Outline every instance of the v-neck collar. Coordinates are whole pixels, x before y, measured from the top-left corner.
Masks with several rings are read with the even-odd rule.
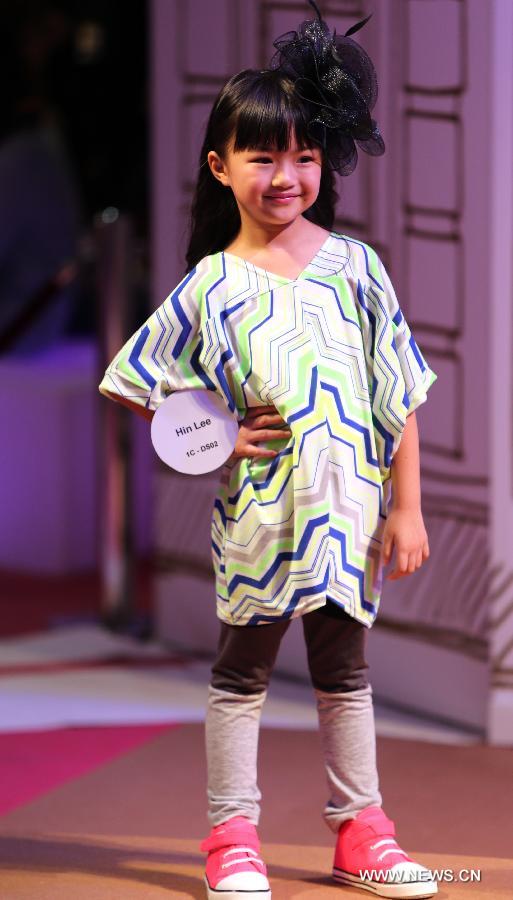
[[[284,283],[293,283],[309,275],[311,270],[328,245],[335,233],[330,231],[322,244],[303,270],[294,278],[283,276],[257,265],[254,263],[241,257],[226,251],[220,251],[223,256],[233,260],[246,268],[251,267],[251,269],[264,275],[271,279]]]

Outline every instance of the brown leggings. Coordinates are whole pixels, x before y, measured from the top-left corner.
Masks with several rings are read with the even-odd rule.
[[[321,691],[338,693],[362,689],[368,685],[368,665],[365,658],[367,627],[345,613],[343,609],[328,598],[326,605],[301,616],[307,652],[308,664],[312,685]],[[290,624],[290,619],[279,619],[275,622],[256,626],[235,626],[222,622],[216,658],[212,668],[211,685],[217,689],[240,694],[253,694],[263,692],[267,689],[282,638]]]

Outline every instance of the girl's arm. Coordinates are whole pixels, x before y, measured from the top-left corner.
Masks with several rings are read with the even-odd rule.
[[[239,424],[239,431],[234,451],[224,464],[231,464],[237,461],[244,455],[251,458],[266,457],[275,457],[279,451],[260,449],[255,446],[255,442],[259,441],[290,437],[290,429],[287,424],[276,411],[274,405],[259,407],[251,411]],[[108,396],[115,401],[151,421],[155,412],[110,391],[104,391]],[[267,415],[271,419],[269,426],[275,422],[286,426],[286,430],[282,429],[278,431],[267,429],[257,422],[257,416]]]
[[[392,504],[394,509],[420,509],[421,501],[419,437],[415,411],[407,416],[402,438],[398,449],[393,457],[391,465],[392,491]]]
[[[205,292],[212,279],[207,261],[202,261],[184,277],[163,302],[127,340],[107,366],[102,380],[98,387],[100,393],[150,420],[158,406],[173,392],[187,388],[211,387],[199,361],[201,310]]]
[[[393,549],[395,548],[395,568],[387,577],[389,581],[414,573],[430,555],[428,537],[424,524],[421,509],[420,468],[418,432],[415,412],[407,416],[402,439],[392,460],[391,471],[393,499],[391,509],[387,518],[383,534],[383,562],[386,566],[391,559]]]
[[[110,391],[104,391],[111,399],[135,412],[150,421],[153,417],[155,410],[151,410],[143,407],[138,403],[135,403],[121,396]]]

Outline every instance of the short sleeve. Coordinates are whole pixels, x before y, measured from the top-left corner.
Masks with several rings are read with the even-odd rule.
[[[126,342],[110,363],[99,386],[99,392],[112,399],[107,392],[118,395],[152,411],[174,391],[189,388],[213,388],[200,363],[200,355],[202,343],[200,331],[202,286],[200,274],[196,268],[190,271],[146,321]]]
[[[428,364],[402,312],[393,286],[385,266],[376,252],[372,251],[368,258],[368,272],[365,289],[365,302],[369,326],[367,334],[367,351],[368,370],[370,375],[372,412],[382,478],[386,480],[390,475],[390,464],[399,446],[403,434],[407,416],[426,401],[428,390],[438,377]]]

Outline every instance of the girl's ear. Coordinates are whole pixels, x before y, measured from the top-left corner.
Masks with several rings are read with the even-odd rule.
[[[207,155],[207,161],[213,175],[221,182],[223,186],[228,186],[229,184],[224,164],[216,151],[209,151]]]

